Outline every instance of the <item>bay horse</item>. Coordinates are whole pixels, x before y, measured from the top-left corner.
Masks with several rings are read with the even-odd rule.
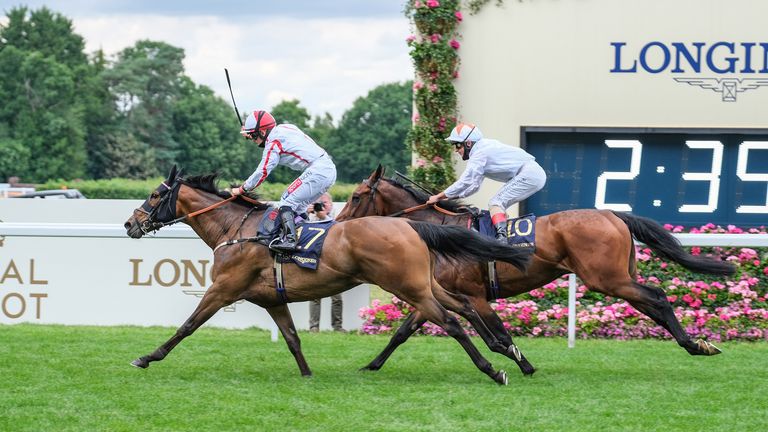
[[[150,354],[134,360],[131,365],[146,369],[151,362],[163,360],[174,347],[214,315],[218,310],[239,300],[245,300],[265,308],[277,324],[303,376],[310,376],[311,372],[302,353],[298,336],[286,302],[305,301],[337,294],[363,283],[375,284],[410,303],[422,316],[440,326],[462,346],[477,367],[499,384],[507,384],[507,374],[502,370],[496,371],[475,347],[456,319],[443,306],[460,307],[457,300],[440,286],[433,276],[434,256],[460,262],[498,259],[507,262],[523,271],[530,255],[459,228],[391,218],[369,217],[336,224],[328,230],[317,270],[303,269],[294,264],[283,264],[285,297],[276,292],[273,274],[273,259],[267,246],[257,242],[243,242],[236,246],[228,246],[232,241],[257,237],[258,223],[270,206],[256,201],[256,206],[225,191],[216,190],[214,174],[183,178],[174,165],[168,177],[130,217],[124,225],[128,236],[136,238],[177,222],[186,222],[214,252],[212,283],[191,315],[171,338]]]
[[[623,299],[668,331],[682,348],[692,355],[716,355],[722,351],[703,339],[694,340],[684,331],[662,289],[637,282],[634,237],[662,257],[675,262],[694,272],[726,276],[736,272],[732,264],[687,253],[676,239],[654,220],[607,210],[584,209],[563,211],[536,218],[535,227],[535,252],[532,262],[524,273],[506,263],[498,263],[497,272],[500,298],[515,296],[540,287],[565,274],[576,273],[589,289]],[[471,214],[462,202],[455,200],[444,200],[436,207],[424,205],[430,195],[427,191],[383,177],[384,169],[380,166],[354,190],[337,220],[345,220],[374,215],[402,215],[410,219],[468,227]],[[487,266],[480,264],[460,266],[439,258],[434,276],[442,287],[469,303],[481,317],[493,337],[489,339],[480,334],[490,349],[514,359],[525,376],[536,371],[524,358],[489,303],[489,279]],[[378,370],[397,347],[404,342],[426,321],[419,311],[414,311],[392,337],[388,345],[365,369]]]

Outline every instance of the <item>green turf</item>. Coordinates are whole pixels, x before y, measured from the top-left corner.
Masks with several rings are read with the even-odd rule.
[[[768,430],[768,343],[723,343],[723,355],[707,358],[690,356],[671,341],[577,341],[576,349],[568,349],[563,339],[519,339],[522,350],[539,370],[533,378],[524,378],[510,361],[481,347],[488,359],[511,374],[509,386],[498,386],[475,368],[456,342],[446,338],[416,337],[403,346],[380,372],[358,372],[385,344],[388,337],[302,332],[303,349],[315,377],[302,378],[284,342],[271,343],[268,331],[203,329],[183,342],[167,359],[142,370],[129,366],[130,360],[148,353],[173,334],[174,328],[80,327],[17,325],[0,328],[0,431],[188,430],[193,431],[245,430],[252,431],[420,431],[424,430],[447,431],[594,431],[763,431]]]

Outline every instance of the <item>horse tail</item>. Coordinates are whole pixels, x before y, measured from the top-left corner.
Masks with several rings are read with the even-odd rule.
[[[650,219],[634,215],[614,211],[613,213],[626,224],[633,237],[646,245],[654,251],[661,257],[675,262],[692,271],[699,273],[728,276],[735,273],[736,267],[730,263],[706,257],[696,256],[690,254],[684,250],[679,241],[658,223]]]
[[[431,251],[450,258],[474,261],[487,261],[500,260],[511,264],[521,270],[525,271],[531,258],[532,250],[530,249],[512,247],[480,234],[457,225],[438,225],[426,222],[409,220],[408,222],[426,244]]]

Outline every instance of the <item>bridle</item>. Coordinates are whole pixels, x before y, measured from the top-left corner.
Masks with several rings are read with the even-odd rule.
[[[452,212],[442,208],[436,204],[429,204],[425,203],[419,205],[404,209],[385,216],[390,217],[397,217],[420,210],[425,209],[431,206],[437,211],[445,215],[454,216],[459,216],[463,214]],[[372,203],[374,214],[379,214],[377,209],[375,200],[378,190],[377,186],[383,177],[378,177],[374,183],[370,186],[368,179],[364,180],[363,184],[367,185],[371,190],[371,196],[362,214],[367,214],[368,208]]]
[[[176,177],[170,186],[164,182],[155,190],[160,196],[160,200],[154,207],[149,204],[149,197],[137,210],[147,215],[146,219],[140,223],[140,229],[145,235],[158,230],[163,227],[172,225],[214,209],[227,203],[235,199],[234,195],[207,207],[179,217],[175,217],[176,211],[176,203],[179,191],[182,181],[181,177]]]

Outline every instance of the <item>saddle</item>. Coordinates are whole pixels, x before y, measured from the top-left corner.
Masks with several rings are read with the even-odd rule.
[[[338,222],[334,220],[311,222],[305,219],[304,215],[298,215],[295,220],[297,239],[297,250],[289,254],[276,253],[270,249],[275,259],[281,263],[294,263],[301,267],[316,270],[318,266],[321,253],[328,230]],[[270,205],[259,223],[258,232],[258,242],[267,246],[280,235],[280,223],[278,219],[278,209]]]

